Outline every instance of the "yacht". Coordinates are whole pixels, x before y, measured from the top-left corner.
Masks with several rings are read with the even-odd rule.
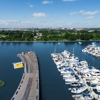
[[[90,81],[91,84],[94,85],[100,85],[100,79],[99,78],[95,78],[95,79]]]
[[[79,82],[75,82],[70,84],[72,86],[81,86],[81,83]]]
[[[71,68],[66,68],[65,70],[61,71],[61,74],[66,73],[73,73],[73,69]]]
[[[65,81],[68,82],[72,83],[77,82],[81,81],[80,80],[79,77],[75,77],[77,76],[70,78],[66,78]]]
[[[75,77],[75,74],[74,73],[70,73],[72,74],[63,75],[63,79]]]
[[[97,85],[95,88],[97,91],[98,92],[100,92],[100,85]]]
[[[73,95],[71,96],[76,100],[93,100],[95,98],[90,94],[92,93],[85,94],[87,93],[81,93],[83,94]]]
[[[82,86],[84,87],[76,88],[78,87],[74,88],[69,88],[69,90],[73,93],[81,93],[87,89],[89,87],[86,86]]]

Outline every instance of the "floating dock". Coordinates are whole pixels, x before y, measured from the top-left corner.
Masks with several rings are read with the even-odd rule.
[[[39,71],[37,58],[34,52],[30,51],[31,52],[28,52],[24,54],[22,53],[23,54],[19,54],[16,56],[20,57],[21,61],[22,59],[22,63],[24,66],[24,72],[22,76],[22,78],[18,87],[16,91],[11,99],[12,100],[39,100]]]
[[[16,62],[18,63],[13,63],[14,69],[21,68],[25,67],[24,66],[22,62]]]

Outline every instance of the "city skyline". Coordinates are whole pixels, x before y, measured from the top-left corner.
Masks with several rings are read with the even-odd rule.
[[[100,13],[100,6],[99,8],[100,1],[98,0],[33,0],[0,0],[0,28],[29,28],[33,27],[44,28],[51,27],[49,28],[55,27],[80,28],[99,28],[100,26],[100,17],[99,19]]]

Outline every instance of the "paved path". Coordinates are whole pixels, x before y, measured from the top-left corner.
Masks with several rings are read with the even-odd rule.
[[[31,52],[28,52],[24,54],[18,54],[18,58],[19,56],[20,58],[24,64],[24,72],[22,78],[18,87],[16,91],[11,99],[12,100],[39,100],[39,74],[38,63],[37,58],[34,52],[30,51]]]

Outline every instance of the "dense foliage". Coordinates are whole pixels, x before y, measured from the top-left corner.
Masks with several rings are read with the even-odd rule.
[[[83,40],[100,40],[100,31],[97,31],[95,30],[91,32],[89,32],[85,30],[78,31],[72,30],[39,30],[37,31],[0,31],[0,40],[3,41],[71,41],[78,40],[76,41],[80,40],[78,41]],[[39,36],[37,35],[37,33],[41,33],[43,35]]]
[[[34,35],[32,31],[12,31],[8,30],[10,31],[1,31],[0,34],[0,40],[5,41],[33,41],[33,37]]]
[[[1,88],[4,84],[4,82],[0,80],[0,86]]]

